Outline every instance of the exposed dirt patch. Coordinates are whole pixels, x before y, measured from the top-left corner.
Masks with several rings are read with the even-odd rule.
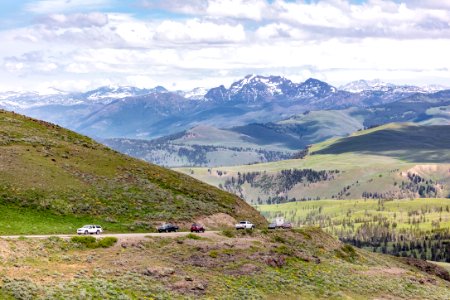
[[[237,223],[236,219],[227,214],[223,213],[219,213],[209,216],[203,217],[196,219],[196,222],[201,224],[208,228],[217,228],[230,227],[235,226],[233,225]]]
[[[400,268],[394,267],[388,268],[378,267],[374,267],[376,268],[371,268],[368,270],[361,272],[362,274],[367,275],[371,275],[392,276],[396,276],[401,275],[407,272],[407,270]]]

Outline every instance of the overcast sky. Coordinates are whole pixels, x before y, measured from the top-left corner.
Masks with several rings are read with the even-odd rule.
[[[171,90],[193,88],[198,86],[211,87],[222,84],[226,86],[247,74],[281,75],[298,82],[314,77],[338,85],[358,79],[376,79],[397,83],[450,85],[450,0],[404,1],[355,1],[333,0],[325,1],[247,0],[50,0],[20,1],[0,0],[0,90],[46,90],[54,88],[66,91],[85,90],[103,85],[131,85],[141,87],[151,87],[162,85]]]

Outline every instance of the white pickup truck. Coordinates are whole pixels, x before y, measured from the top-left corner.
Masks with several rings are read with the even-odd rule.
[[[237,230],[242,229],[251,229],[255,228],[255,225],[248,221],[240,221],[239,223],[235,225],[235,227]]]

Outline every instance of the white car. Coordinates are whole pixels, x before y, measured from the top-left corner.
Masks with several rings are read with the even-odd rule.
[[[77,229],[77,234],[99,234],[103,232],[103,230],[101,226],[97,225],[85,225],[82,227]]]
[[[239,223],[235,225],[235,227],[237,230],[242,229],[251,229],[255,228],[255,225],[253,224],[249,221],[240,221]]]

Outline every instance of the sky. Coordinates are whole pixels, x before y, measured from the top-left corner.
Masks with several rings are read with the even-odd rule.
[[[434,84],[450,86],[450,0],[404,1],[372,0],[315,0],[119,0],[0,0],[0,91],[38,91],[45,94],[54,91],[84,91],[106,85],[134,86],[149,88],[160,85],[170,90],[188,90],[199,87],[227,86],[248,74],[282,75],[298,83],[313,77],[337,86],[359,79],[379,79],[391,83],[423,85]]]

